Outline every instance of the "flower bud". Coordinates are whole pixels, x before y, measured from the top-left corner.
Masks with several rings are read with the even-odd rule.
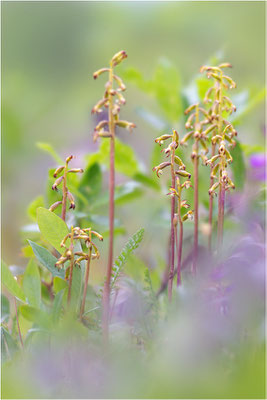
[[[99,234],[99,233],[95,231],[91,231],[91,233],[97,237],[100,241],[103,241],[103,236]]]
[[[155,142],[160,144],[161,145],[164,143],[162,142],[172,137],[172,135],[163,135],[155,139]]]
[[[212,169],[210,177],[212,178],[216,178],[216,175],[218,171],[220,163],[219,165],[219,163]]]
[[[233,80],[233,79],[226,75],[225,76],[224,74],[222,78],[226,80],[230,85],[230,89],[236,88],[236,84]]]
[[[53,212],[61,203],[62,205],[62,201],[58,201],[56,202],[50,206],[49,211]]]
[[[179,135],[177,131],[173,129],[172,132],[173,130],[173,140],[177,145],[178,147],[179,143]]]
[[[56,176],[63,171],[65,167],[63,166],[61,166],[57,168],[54,173],[53,176],[54,178],[58,177]]]
[[[232,68],[232,65],[229,63],[221,63],[219,66],[219,68]]]
[[[128,122],[128,121],[119,120],[115,122],[117,126],[124,128],[125,128],[131,132],[133,131],[131,130],[137,126],[133,123]]]
[[[68,208],[72,209],[75,209],[75,204],[73,195],[68,191],[67,193],[67,197],[70,202],[70,207]]]
[[[61,181],[62,183],[63,177],[62,175],[60,178],[59,176],[58,180],[57,178],[54,184],[52,186],[52,190],[58,191],[57,186],[60,185]]]
[[[114,80],[116,81],[119,87],[118,91],[120,89],[121,91],[125,91],[126,89],[126,87],[123,82],[121,78],[115,75],[113,75]]]
[[[216,182],[216,184],[215,182],[209,190],[209,195],[212,195],[219,185],[219,182]]]
[[[178,166],[179,164],[179,169],[184,170],[186,166],[185,165],[180,158],[180,156],[179,158],[176,154],[174,157],[174,161]]]
[[[186,115],[190,112],[195,108],[197,108],[195,107],[199,104],[197,102],[196,104],[190,105],[184,112],[185,116]]]
[[[113,56],[113,57],[111,61],[112,66],[115,66],[119,64],[123,59],[127,58],[127,55],[125,51],[121,51],[117,53]]]
[[[182,177],[186,177],[190,179],[191,178],[191,174],[189,172],[182,170],[177,170],[179,171],[175,171],[175,174],[180,176]]]
[[[102,111],[102,109],[101,108],[107,104],[108,104],[109,101],[108,98],[104,98],[100,100],[93,108],[91,112],[92,114],[97,113],[101,113]]]
[[[75,156],[71,155],[70,156],[66,158],[66,163],[68,164],[74,157]]]
[[[69,173],[82,173],[85,171],[81,168],[74,168],[67,171]]]
[[[219,158],[219,155],[218,154],[214,156],[210,159],[206,161],[206,163],[207,165],[212,164]]]
[[[109,72],[109,68],[103,68],[101,69],[100,69],[93,74],[93,78],[96,79],[103,73],[105,72]]]
[[[118,95],[119,104],[123,105],[126,104],[126,100],[123,95],[119,92],[116,91],[117,97]]]
[[[187,133],[180,142],[181,145],[185,145],[186,142],[190,139],[194,132],[195,131],[191,131]]]

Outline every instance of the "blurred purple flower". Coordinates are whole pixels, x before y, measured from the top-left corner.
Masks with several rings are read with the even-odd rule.
[[[263,153],[258,153],[251,155],[249,161],[250,159],[250,165],[252,168],[252,178],[261,181],[265,181],[266,177],[266,155]]]

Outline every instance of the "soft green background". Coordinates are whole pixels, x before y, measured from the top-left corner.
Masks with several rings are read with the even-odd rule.
[[[7,263],[19,263],[19,227],[28,221],[25,210],[30,200],[44,191],[47,168],[55,166],[53,161],[34,146],[37,141],[51,142],[63,157],[73,152],[77,157],[77,165],[84,166],[83,156],[98,147],[92,142],[92,133],[95,121],[89,112],[102,93],[103,80],[93,82],[92,73],[98,68],[106,65],[111,56],[123,48],[130,55],[122,69],[131,66],[137,67],[149,79],[160,57],[169,58],[179,69],[183,85],[189,84],[201,65],[217,52],[223,51],[225,61],[229,61],[235,66],[231,74],[238,83],[238,90],[263,88],[264,84],[264,65],[265,55],[264,40],[265,2],[187,2],[2,2],[2,180],[3,194],[2,199],[3,247],[4,257]],[[136,114],[136,106],[144,106],[159,114],[160,112],[155,102],[129,84],[127,92],[127,105],[122,112],[123,117],[136,122],[138,127],[132,136],[125,135],[125,141],[133,146],[142,162],[147,166],[156,132]],[[255,110],[244,122],[239,132],[240,139],[245,143],[263,143],[263,131],[264,119],[263,106]],[[131,208],[131,215],[139,211],[135,208]]]

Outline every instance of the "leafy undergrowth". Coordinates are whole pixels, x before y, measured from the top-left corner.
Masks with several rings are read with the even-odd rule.
[[[106,178],[110,152],[110,140],[103,140],[96,152],[85,156],[85,170],[73,168],[67,172],[68,165],[55,174],[55,166],[49,170],[45,194],[35,198],[28,207],[29,224],[21,228],[23,267],[2,263],[1,341],[2,353],[2,398],[265,398],[265,352],[264,331],[265,255],[264,232],[265,187],[259,170],[265,146],[244,144],[241,139],[243,121],[264,97],[264,90],[235,98],[237,112],[230,117],[230,122],[240,129],[239,138],[231,152],[234,161],[228,168],[236,187],[236,193],[227,194],[225,205],[224,246],[221,252],[216,251],[214,233],[212,254],[207,249],[210,169],[199,164],[199,251],[196,275],[191,274],[193,255],[193,223],[189,221],[184,226],[181,284],[177,287],[174,283],[172,303],[168,301],[167,288],[169,273],[169,245],[170,225],[168,192],[170,187],[169,178],[163,177],[159,180],[151,169],[162,162],[161,149],[153,145],[148,158],[140,161],[132,148],[116,135],[114,160],[117,177],[114,196],[116,215],[114,222],[115,255],[111,273],[110,290],[109,339],[108,346],[103,345],[102,295],[106,277],[106,265],[108,241],[110,235],[108,210],[109,200]],[[209,79],[198,75],[188,87],[183,87],[178,71],[169,61],[162,60],[158,65],[152,78],[147,80],[134,68],[125,69],[122,73],[124,78],[152,97],[159,111],[157,115],[142,107],[137,108],[137,115],[161,135],[177,124],[183,132],[183,110],[201,99],[210,85]],[[175,159],[185,161],[187,177],[192,175],[191,149],[178,147]],[[50,154],[56,164],[65,163],[50,143],[38,143],[38,148]],[[188,183],[187,202],[194,205],[193,191]],[[65,200],[71,208],[62,219],[61,206]],[[214,200],[214,222],[212,231],[216,233],[217,205]],[[89,286],[85,285],[85,272],[89,270]],[[67,179],[60,178],[65,168]],[[85,292],[84,311],[81,306]],[[100,127],[98,133],[104,134]]]

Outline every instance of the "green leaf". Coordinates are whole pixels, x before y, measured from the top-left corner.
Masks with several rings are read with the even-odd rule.
[[[27,212],[30,218],[34,221],[36,221],[37,215],[37,208],[40,207],[44,207],[45,205],[44,201],[44,197],[42,196],[38,196],[32,201],[28,207]]]
[[[11,359],[15,352],[19,350],[19,347],[17,343],[10,334],[7,329],[2,326],[1,327],[1,342],[2,360],[4,360]]]
[[[64,289],[68,287],[68,285],[66,281],[57,276],[55,278],[54,276],[53,285],[53,289],[56,294],[63,290]]]
[[[53,277],[59,277],[63,279],[64,279],[65,275],[65,271],[61,269],[59,271],[55,266],[56,261],[57,263],[57,258],[52,255],[48,250],[41,246],[35,243],[30,240],[28,240],[29,243],[32,248],[35,255],[38,261],[51,272]]]
[[[54,323],[58,322],[60,318],[61,314],[63,297],[66,292],[67,288],[63,289],[57,293],[54,299],[52,310],[52,318]]]
[[[82,176],[82,178],[79,184],[79,191],[88,199],[94,198],[94,197],[100,193],[102,186],[102,176],[101,169],[98,163],[94,163],[94,164],[88,166]]]
[[[233,158],[233,161],[231,165],[231,168],[233,172],[233,179],[235,186],[237,190],[242,190],[243,187],[245,183],[246,175],[246,169],[244,160],[243,156],[243,152],[240,145],[239,141],[236,140],[236,146],[231,150],[231,154]]]
[[[111,289],[115,287],[116,283],[117,280],[123,268],[127,261],[130,254],[136,249],[137,249],[143,238],[144,234],[144,229],[142,228],[136,232],[127,242],[125,246],[122,250],[120,254],[115,261],[112,270]]]
[[[61,253],[64,253],[64,248],[60,247],[60,244],[63,239],[69,232],[68,228],[65,222],[59,217],[52,212],[42,207],[37,209],[37,222],[41,233],[44,239],[48,242],[57,250]],[[68,240],[65,245],[68,246]]]
[[[63,160],[61,158],[52,146],[51,144],[43,142],[37,142],[36,145],[38,148],[47,153],[59,164],[64,164]]]
[[[1,323],[2,323],[8,320],[10,316],[10,306],[8,298],[2,294],[1,295]]]
[[[1,272],[2,270],[2,282],[4,286],[5,286],[9,293],[16,297],[19,301],[26,302],[26,298],[24,293],[22,289],[18,284],[18,283],[14,277],[6,264],[2,261]]]
[[[23,277],[23,286],[24,292],[30,305],[34,306],[35,307],[40,308],[41,304],[41,284],[40,275],[38,267],[33,259],[31,259],[28,264]]]
[[[82,271],[80,267],[76,265],[75,265],[73,269],[72,283],[71,290],[71,308],[76,311],[78,311],[80,304],[81,293],[82,287]]]
[[[27,305],[23,305],[19,307],[21,314],[25,319],[38,325],[43,327],[50,328],[51,326],[51,320],[49,315],[44,311],[38,308]]]

